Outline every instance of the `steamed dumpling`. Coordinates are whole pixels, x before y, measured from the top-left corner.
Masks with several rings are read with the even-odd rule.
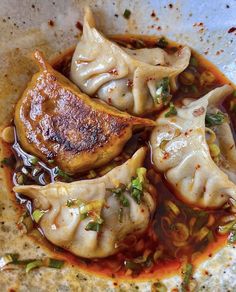
[[[145,169],[141,167],[145,158],[146,148],[141,148],[128,161],[112,170],[104,176],[96,179],[79,181],[68,183],[57,182],[44,186],[18,186],[14,188],[14,192],[19,192],[32,199],[34,203],[34,207],[45,212],[39,223],[43,231],[46,238],[54,244],[66,249],[79,256],[87,258],[104,257],[111,255],[119,251],[121,242],[130,234],[139,234],[145,231],[148,226],[151,216],[155,208],[155,202],[148,190],[148,182],[145,182]],[[137,172],[139,173],[142,192],[134,190],[136,195],[130,191],[129,186],[132,180],[137,176]],[[119,194],[119,188],[124,189]],[[140,196],[136,196],[139,192]]]
[[[191,53],[189,47],[184,47],[174,54],[170,55],[160,48],[131,50],[126,48],[123,48],[109,40],[96,29],[91,9],[87,9],[85,14],[83,30],[83,34],[77,45],[72,61],[71,70],[71,78],[75,84],[79,86],[81,90],[91,96],[96,96],[119,109],[137,115],[163,108],[163,103],[168,101],[172,96],[168,96],[166,101],[156,99],[157,83],[162,81],[166,77],[170,77],[172,90],[176,90],[175,78],[180,73],[188,66]]]
[[[54,70],[44,59],[42,55],[36,51],[35,58],[41,70],[34,75],[31,81],[17,104],[15,114],[15,123],[19,140],[22,147],[30,153],[40,158],[46,162],[53,159],[58,166],[64,171],[71,173],[81,172],[104,165],[115,157],[121,152],[124,145],[132,136],[132,130],[136,127],[154,126],[155,122],[151,120],[134,117],[113,108],[98,100],[91,99],[86,95],[80,92],[78,88],[62,75]]]
[[[236,193],[235,177],[236,171],[235,164],[236,150],[231,130],[226,117],[223,124],[214,126],[209,131],[205,126],[205,121],[209,120],[210,115],[219,111],[217,107],[233,90],[230,86],[226,85],[213,90],[203,97],[180,108],[176,107],[177,115],[166,117],[167,109],[157,120],[157,126],[153,131],[151,138],[151,142],[153,158],[154,163],[158,170],[164,173],[167,180],[172,186],[177,195],[186,202],[198,207],[209,208],[214,208],[219,207],[228,202],[235,205]],[[215,147],[207,146],[211,138]],[[216,157],[216,155],[220,148],[220,154]]]

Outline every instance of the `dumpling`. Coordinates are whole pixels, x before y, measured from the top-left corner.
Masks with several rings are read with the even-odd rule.
[[[136,127],[152,126],[156,123],[151,120],[134,117],[113,108],[98,100],[91,99],[86,95],[80,92],[78,88],[62,75],[54,70],[43,58],[39,52],[35,52],[35,58],[39,65],[40,71],[34,75],[31,81],[17,104],[15,114],[15,123],[19,140],[23,148],[30,153],[40,158],[46,162],[53,159],[62,170],[72,174],[78,172],[82,172],[105,164],[115,157],[121,152],[124,145],[132,135],[132,130]]]
[[[85,14],[83,29],[83,34],[77,45],[76,49],[73,56],[70,75],[73,82],[79,86],[82,91],[92,96],[96,95],[97,97],[121,110],[124,110],[135,115],[139,115],[159,109],[170,100],[171,96],[169,92],[169,76],[172,90],[176,89],[175,79],[177,75],[183,71],[188,66],[191,53],[189,47],[184,47],[172,55],[168,54],[160,48],[131,50],[126,48],[122,48],[102,35],[95,27],[94,19],[91,11],[88,7]],[[163,95],[160,94],[163,90]],[[162,98],[157,97],[162,96]]]
[[[176,108],[176,115],[170,116],[166,115],[168,111],[163,112],[157,120],[157,126],[153,131],[151,137],[151,141],[153,160],[155,165],[159,171],[164,173],[166,178],[178,196],[187,203],[204,208],[216,208],[228,203],[235,207],[236,192],[235,177],[236,172],[235,163],[236,152],[233,138],[227,118],[217,107],[233,90],[228,84],[213,90],[201,98],[192,102],[185,106]]]
[[[120,251],[122,241],[130,234],[138,235],[144,232],[148,226],[151,217],[155,208],[155,200],[150,194],[148,190],[148,183],[145,177],[145,168],[141,167],[145,158],[146,150],[143,146],[128,161],[112,170],[104,176],[96,179],[79,181],[68,183],[57,182],[44,186],[16,186],[13,191],[21,193],[33,200],[35,208],[45,213],[39,222],[46,238],[51,242],[79,256],[87,258],[99,258],[108,256]]]

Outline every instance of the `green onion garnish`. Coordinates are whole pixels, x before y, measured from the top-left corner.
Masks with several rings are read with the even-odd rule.
[[[64,261],[62,260],[55,259],[51,258],[49,258],[48,267],[52,268],[59,269],[64,265]]]
[[[126,8],[123,14],[124,18],[129,19],[131,14],[131,11],[127,9]]]
[[[38,158],[34,156],[32,156],[28,159],[29,161],[32,165],[36,165],[38,162]]]
[[[35,222],[38,223],[42,217],[45,213],[45,211],[37,209],[35,210],[34,211],[32,215]]]
[[[173,115],[177,115],[177,111],[173,103],[171,102],[169,107],[169,111],[165,113],[165,117],[168,117]]]
[[[193,268],[192,264],[188,263],[184,266],[182,273],[183,273],[182,291],[185,292],[183,291],[188,291],[189,283],[193,272]]]
[[[164,103],[162,104],[167,105],[168,101],[168,100],[171,96],[170,91],[170,87],[169,78],[167,77],[165,77],[157,83],[157,85],[156,94],[154,98],[154,102],[158,103],[159,104]]]
[[[68,174],[62,170],[58,167],[55,167],[54,172],[55,175],[60,177],[62,178],[67,182],[71,182],[72,180],[72,179],[69,174]]]
[[[90,221],[85,228],[86,231],[94,231],[99,232],[101,228],[102,223],[97,222],[93,221]]]
[[[43,266],[43,262],[40,260],[37,260],[33,261],[27,264],[26,267],[26,273],[27,273],[33,269]]]
[[[146,168],[140,167],[142,168],[138,168],[136,172],[137,172],[137,177],[131,180],[131,185],[130,187],[131,191],[131,195],[138,204],[142,203],[141,202],[141,200],[143,193],[144,185],[146,174]]]
[[[216,114],[213,114],[207,113],[205,119],[205,123],[207,127],[210,127],[223,124],[225,121],[225,116],[222,112],[218,111]]]

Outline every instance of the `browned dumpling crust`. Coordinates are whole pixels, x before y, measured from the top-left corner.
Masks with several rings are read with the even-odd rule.
[[[54,70],[44,59],[40,52],[36,51],[34,56],[41,70],[34,75],[23,94],[16,107],[15,116],[15,123],[20,143],[23,148],[30,153],[40,158],[46,162],[53,159],[58,166],[63,170],[71,174],[85,171],[89,169],[98,167],[108,162],[120,153],[124,145],[131,136],[134,127],[145,126],[154,126],[155,122],[151,120],[135,117],[117,110],[99,101],[90,99],[87,95],[83,94],[78,88],[62,75]]]

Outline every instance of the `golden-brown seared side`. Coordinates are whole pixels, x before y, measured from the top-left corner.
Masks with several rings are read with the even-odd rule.
[[[37,50],[34,55],[40,67],[40,71],[34,75],[23,94],[22,98],[17,103],[15,114],[15,123],[20,143],[25,150],[47,162],[48,159],[53,159],[61,169],[67,172],[72,173],[80,172],[100,166],[108,162],[120,153],[124,145],[132,134],[132,129],[136,126],[154,126],[155,122],[151,120],[130,116],[129,114],[121,112],[105,104],[90,98],[84,94],[64,76],[57,72],[45,61],[40,53]]]

